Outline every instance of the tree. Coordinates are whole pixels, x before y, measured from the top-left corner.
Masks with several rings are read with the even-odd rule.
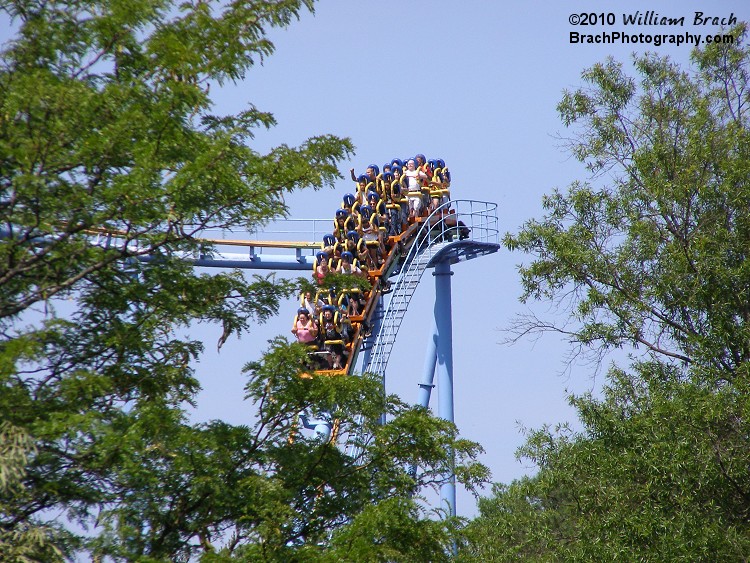
[[[749,276],[750,210],[750,73],[750,56],[744,23],[730,31],[735,40],[732,44],[709,44],[693,53],[694,71],[684,71],[667,59],[651,54],[634,57],[637,79],[626,75],[621,65],[609,60],[582,73],[588,86],[565,94],[558,108],[565,126],[576,127],[568,148],[590,171],[589,181],[573,183],[565,194],[557,191],[544,199],[545,218],[525,223],[518,234],[506,236],[506,246],[532,254],[531,264],[520,268],[525,299],[545,299],[557,303],[565,313],[564,325],[527,317],[514,326],[520,332],[552,330],[564,333],[579,350],[603,354],[615,347],[632,347],[634,356],[629,369],[611,368],[603,398],[571,397],[584,427],[581,432],[545,429],[532,433],[520,453],[539,465],[538,475],[495,489],[495,498],[484,500],[479,517],[468,532],[467,559],[598,560],[617,557],[638,560],[741,560],[750,554],[748,454],[748,372],[750,356]]]
[[[34,451],[34,445],[29,435],[21,429],[3,421],[0,426],[0,513],[4,513],[10,508],[5,503],[5,498],[10,498],[21,488],[28,456]],[[50,540],[48,527],[21,523],[11,529],[0,529],[0,559],[7,561],[53,560],[60,557],[61,553]]]
[[[125,433],[113,432],[99,441],[112,456],[128,456],[107,464],[113,469],[108,481],[120,492],[117,499],[98,513],[99,523],[112,533],[102,534],[90,545],[94,553],[104,553],[128,560],[138,556],[147,560],[186,560],[200,551],[206,561],[384,560],[444,559],[452,535],[452,523],[430,520],[413,495],[426,487],[438,487],[451,465],[450,449],[456,450],[459,479],[472,489],[487,477],[485,469],[471,460],[479,453],[478,445],[458,438],[454,425],[428,415],[424,410],[407,407],[394,397],[384,398],[377,377],[300,377],[300,370],[309,368],[305,347],[276,339],[261,361],[248,364],[248,396],[258,407],[258,419],[253,428],[231,426],[219,421],[195,427],[186,424],[180,411],[151,403],[138,410],[137,422]],[[299,413],[313,409],[331,414],[339,435],[360,442],[359,454],[351,455],[331,442],[300,432]],[[415,478],[407,468],[416,463],[424,469]],[[376,424],[381,412],[389,414],[389,423]]]
[[[468,526],[464,561],[556,560],[587,561],[618,557],[627,560],[670,561],[742,561],[750,551],[750,531],[747,521],[749,505],[747,467],[750,462],[747,446],[749,396],[746,384],[714,390],[703,384],[684,380],[678,369],[657,362],[634,365],[629,372],[613,369],[608,375],[609,384],[600,400],[588,396],[571,398],[584,429],[576,434],[565,428],[546,428],[530,433],[519,454],[538,465],[538,473],[505,486],[494,485],[492,498],[480,499],[480,516]]]
[[[240,79],[258,61],[274,52],[266,31],[290,24],[313,1],[185,2],[146,0],[142,2],[5,2],[1,7],[11,18],[15,34],[0,58],[0,331],[0,410],[3,426],[0,462],[0,555],[48,562],[81,553],[93,559],[153,561],[310,558],[334,543],[341,554],[366,533],[355,525],[361,514],[419,526],[425,515],[412,495],[438,478],[452,448],[466,457],[464,481],[471,485],[485,473],[472,460],[479,447],[458,439],[454,428],[381,396],[368,378],[303,381],[297,376],[307,369],[302,350],[277,340],[263,361],[248,367],[248,396],[260,409],[255,429],[218,423],[191,425],[184,412],[199,388],[191,367],[204,345],[179,334],[193,322],[215,323],[221,327],[220,343],[276,313],[281,299],[297,291],[296,285],[270,276],[247,280],[239,273],[199,274],[181,256],[212,251],[199,237],[207,229],[260,226],[287,213],[283,196],[303,187],[328,187],[339,175],[337,163],[352,153],[351,141],[327,135],[311,138],[298,147],[280,146],[263,155],[249,147],[257,128],[274,126],[274,117],[251,106],[237,115],[217,115],[208,89]],[[389,410],[394,420],[380,428],[368,426],[370,440],[356,459],[294,431],[294,417],[305,408],[335,411],[343,434],[362,416]],[[376,540],[394,561],[419,548],[396,533]],[[425,549],[439,559],[448,525],[421,523],[441,533]],[[415,481],[402,464],[420,460],[426,471]]]

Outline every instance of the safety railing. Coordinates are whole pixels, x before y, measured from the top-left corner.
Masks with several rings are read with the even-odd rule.
[[[496,251],[499,247],[499,229],[496,203],[468,200],[453,200],[440,206],[424,220],[407,253],[397,279],[393,285],[390,300],[385,308],[367,365],[363,366],[363,371],[374,373],[384,377],[389,358],[404,315],[425,269],[434,265],[435,260],[440,261],[439,254],[450,248],[457,249],[462,246],[472,251],[445,253],[445,259],[452,262],[468,259]]]

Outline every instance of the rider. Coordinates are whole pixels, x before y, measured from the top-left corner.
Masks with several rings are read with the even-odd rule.
[[[417,169],[415,159],[410,159],[407,163],[407,170],[403,172],[407,183],[409,206],[409,219],[414,219],[422,215],[422,200],[421,183],[429,179],[427,175],[424,171]]]
[[[305,344],[313,344],[318,335],[318,327],[314,320],[311,318],[309,310],[301,306],[297,311],[291,332],[297,337],[298,342]]]

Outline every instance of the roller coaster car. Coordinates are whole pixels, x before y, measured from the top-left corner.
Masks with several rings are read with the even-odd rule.
[[[312,375],[320,375],[329,376],[348,375],[353,372],[357,356],[363,340],[371,334],[370,324],[380,293],[378,290],[372,290],[365,295],[369,295],[364,313],[360,318],[349,317],[354,332],[350,342],[347,343],[340,339],[324,341],[324,345],[343,345],[344,356],[346,360],[345,364],[338,369],[327,369],[323,368],[315,369]],[[330,353],[324,350],[311,353],[316,358],[329,360],[325,355]],[[305,374],[310,376],[310,372],[305,372]]]
[[[346,311],[346,317],[342,319],[342,324],[347,321],[350,322],[356,321],[358,322],[362,320],[362,312],[364,311],[366,304],[362,290],[356,287],[340,290],[336,304],[341,312],[341,316],[344,317],[343,311]]]
[[[363,270],[372,284],[372,290],[362,292],[365,302],[362,314],[348,316],[353,335],[349,341],[343,338],[330,338],[323,340],[321,348],[310,353],[319,362],[323,361],[334,369],[327,369],[322,366],[311,373],[307,371],[299,376],[307,379],[316,375],[334,376],[351,374],[363,342],[371,333],[371,322],[379,297],[391,290],[388,279],[397,268],[402,257],[417,240],[417,234],[422,224],[426,221],[435,226],[448,227],[446,232],[450,233],[452,226],[462,239],[469,236],[469,229],[449,215],[454,214],[452,210],[447,214],[429,219],[425,216],[417,217],[404,229],[395,236],[382,237],[386,244],[386,253],[378,270]],[[323,307],[324,311],[329,311],[327,322],[333,322],[336,326],[340,325],[340,310],[342,310],[342,299],[352,297],[348,293],[354,290],[342,290],[341,295],[336,302],[338,308],[330,304]],[[365,241],[355,230],[347,231],[346,238],[353,250],[358,251],[369,244],[373,246],[380,243],[375,240]],[[369,218],[377,224],[377,216],[369,205],[362,205],[359,210],[365,218]],[[322,310],[319,321],[319,328],[323,339],[326,320]],[[440,182],[432,182],[433,192],[443,187]],[[336,365],[334,354],[340,358],[340,365]],[[383,233],[382,229],[378,228],[378,232]]]
[[[452,239],[455,239],[457,234],[459,240],[463,240],[469,238],[471,230],[461,221],[457,220],[454,210],[449,210],[449,212],[441,217],[444,226],[447,227],[446,232]]]

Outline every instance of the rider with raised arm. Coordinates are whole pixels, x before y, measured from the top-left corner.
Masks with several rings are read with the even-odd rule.
[[[409,207],[409,219],[412,220],[422,215],[423,200],[422,202],[422,182],[430,179],[425,172],[417,169],[415,159],[410,159],[407,163],[407,168],[404,172],[407,184]]]

